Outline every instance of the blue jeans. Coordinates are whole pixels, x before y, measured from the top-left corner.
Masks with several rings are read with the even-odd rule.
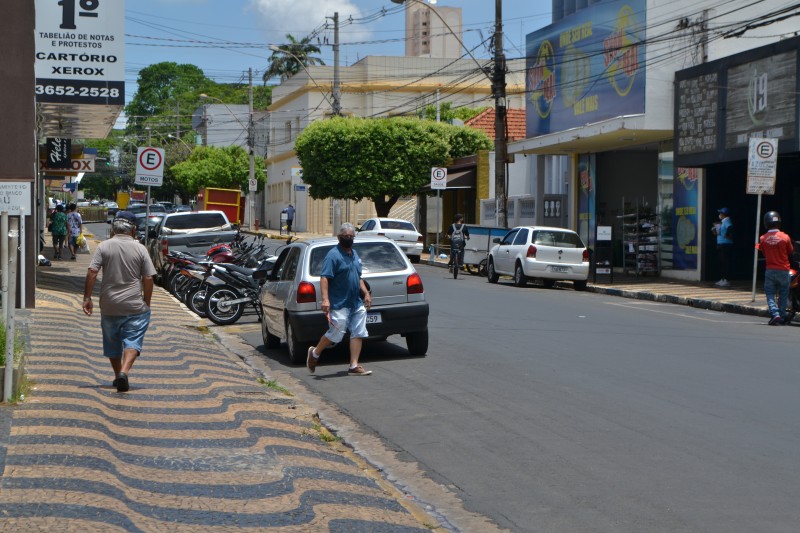
[[[769,311],[772,316],[786,318],[790,285],[790,275],[789,271],[767,269],[765,272],[765,278],[764,287]],[[777,305],[776,302],[776,293],[777,295]]]

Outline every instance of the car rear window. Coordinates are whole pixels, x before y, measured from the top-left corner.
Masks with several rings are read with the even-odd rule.
[[[408,231],[416,231],[415,227],[410,222],[404,221],[385,221],[381,221],[381,228],[384,229],[405,230]]]
[[[147,205],[135,205],[127,207],[126,210],[134,214],[142,214],[147,212]],[[161,205],[157,204],[150,204],[150,213],[164,213],[166,212],[165,208]]]
[[[399,271],[407,268],[406,260],[403,253],[391,242],[355,242],[353,246],[362,262],[363,272],[375,273]],[[325,256],[335,245],[318,246],[311,251],[309,273],[313,276],[319,276],[322,271],[322,267]]]
[[[538,230],[534,236],[534,244],[542,246],[550,246],[568,248],[583,248],[585,247],[579,236],[576,233],[553,230]]]
[[[165,229],[172,230],[207,229],[217,228],[230,229],[230,225],[222,213],[193,213],[188,215],[172,216],[168,217],[164,223]]]

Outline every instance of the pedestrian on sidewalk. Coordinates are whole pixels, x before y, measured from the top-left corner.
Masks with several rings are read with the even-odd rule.
[[[112,222],[112,238],[99,244],[89,265],[85,281],[83,308],[85,314],[91,316],[93,311],[92,293],[98,273],[103,269],[100,301],[104,356],[108,357],[115,374],[113,384],[119,392],[127,392],[129,388],[128,373],[142,350],[144,336],[150,323],[150,306],[153,289],[153,277],[156,271],[146,249],[136,238],[136,219],[134,214],[128,211],[119,211]]]
[[[63,204],[58,204],[52,218],[52,228],[51,230],[54,253],[54,259],[61,259],[61,255],[67,234],[67,217],[64,206]]]
[[[71,254],[71,260],[76,260],[76,256],[79,247],[77,243],[78,237],[81,233],[82,229],[82,217],[78,211],[76,203],[70,203],[67,208],[68,248]]]
[[[295,207],[290,203],[285,210],[287,215],[287,233],[291,233],[292,229],[293,221],[295,213]]]
[[[782,325],[791,323],[794,313],[788,309],[790,282],[790,259],[794,250],[791,238],[785,233],[780,230],[781,219],[779,213],[775,211],[766,212],[763,219],[767,232],[760,237],[758,248],[766,259],[766,265],[764,287],[769,311],[772,317],[768,325]]]
[[[322,298],[322,309],[328,318],[329,329],[320,339],[317,345],[308,348],[307,365],[310,372],[314,373],[321,354],[325,349],[340,342],[343,338],[346,331],[350,330],[350,358],[349,375],[368,375],[372,373],[358,364],[364,338],[368,336],[366,325],[367,310],[371,305],[371,297],[362,277],[362,264],[357,252],[352,248],[356,229],[351,223],[344,223],[338,233],[339,244],[330,250],[324,259],[320,280],[320,286]]]
[[[721,279],[714,284],[721,287],[730,287],[730,265],[734,241],[732,229],[733,225],[729,210],[726,206],[718,210],[718,214],[720,221],[712,227],[712,232],[716,235],[717,249],[720,265]]]

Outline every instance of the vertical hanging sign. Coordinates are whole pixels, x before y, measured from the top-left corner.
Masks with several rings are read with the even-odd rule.
[[[55,170],[64,169],[71,170],[72,161],[71,156],[71,139],[56,137],[56,138],[46,138],[46,155],[45,168]]]
[[[35,0],[36,23],[35,34],[36,51],[35,55],[36,101],[40,103],[65,103],[111,105],[124,105],[125,64],[124,59],[124,28],[125,0]]]

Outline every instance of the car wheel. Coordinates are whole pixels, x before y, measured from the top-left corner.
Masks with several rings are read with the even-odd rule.
[[[421,356],[426,354],[428,347],[429,336],[428,335],[428,329],[422,331],[410,333],[406,335],[406,342],[409,353],[413,356]]]
[[[577,280],[579,281],[574,281],[573,284],[574,290],[579,291],[585,291],[587,287],[587,280]]]
[[[497,283],[499,276],[495,270],[494,264],[492,259],[490,258],[488,262],[487,271],[487,277],[489,283]]]
[[[486,277],[487,275],[487,259],[482,259],[484,260],[481,260],[478,266],[478,275]]]
[[[270,333],[267,325],[267,321],[263,317],[265,317],[262,305],[262,320],[261,325],[262,337],[265,347],[269,349],[274,349],[279,348],[281,343],[280,338]]]
[[[543,278],[542,283],[545,288],[552,289],[555,285],[555,280],[549,279],[544,279]]]
[[[290,362],[293,364],[298,365],[305,364],[308,353],[309,343],[300,342],[297,338],[289,320],[287,318],[286,323],[287,347],[288,347]]]
[[[244,312],[244,303],[238,303],[231,305],[226,302],[237,299],[241,296],[236,290],[228,286],[222,286],[208,292],[205,299],[204,308],[208,319],[219,325],[229,325],[237,322]]]
[[[522,264],[518,261],[515,267],[514,278],[514,282],[515,286],[520,287],[524,287],[527,283],[527,278],[523,270]]]
[[[416,264],[420,263],[420,256],[414,255],[410,256],[409,257],[411,263]]]

